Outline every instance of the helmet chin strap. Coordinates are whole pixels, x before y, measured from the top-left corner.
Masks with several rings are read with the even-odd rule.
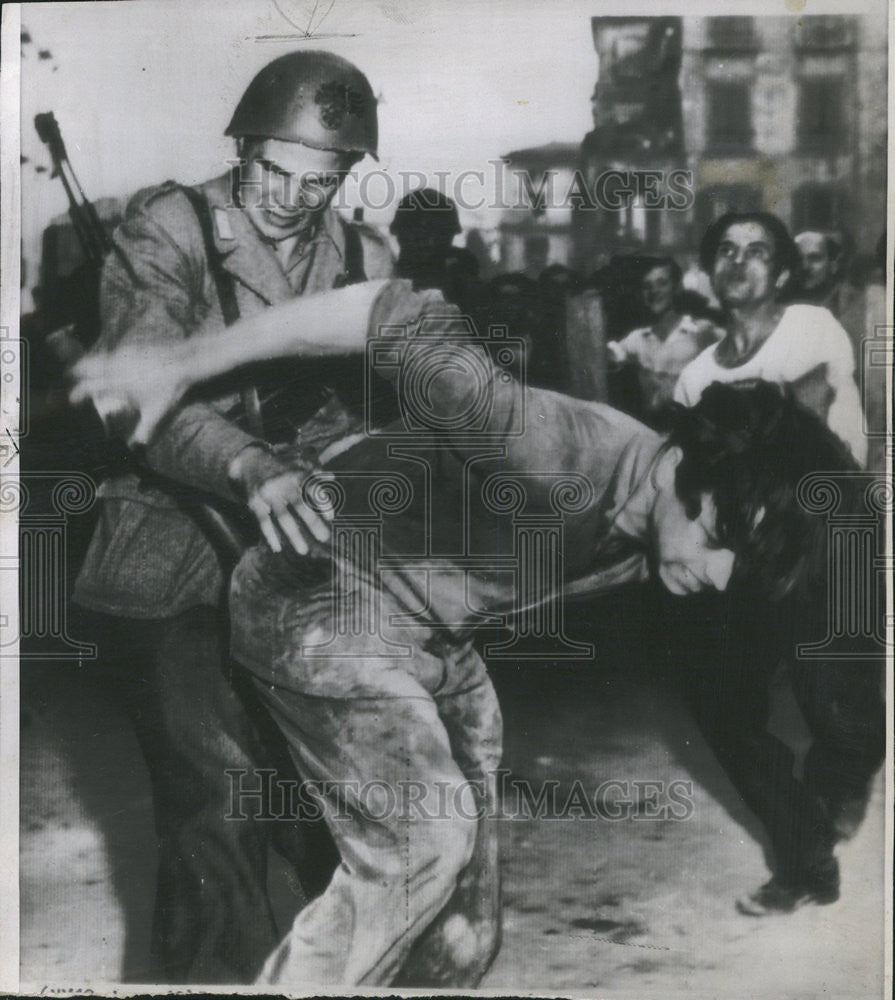
[[[283,244],[292,241],[297,242],[301,241],[302,237],[307,237],[314,234],[319,224],[319,219],[310,219],[308,225],[300,229],[288,232],[281,235],[273,235],[261,231],[255,224],[251,214],[248,214],[258,235],[262,242],[281,252]]]

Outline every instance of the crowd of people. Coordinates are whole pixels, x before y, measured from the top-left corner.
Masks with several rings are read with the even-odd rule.
[[[329,204],[350,166],[377,149],[377,102],[362,71],[329,53],[301,52],[275,59],[251,83],[229,124],[243,165],[191,190],[171,183],[139,193],[129,206],[103,274],[101,344],[76,369],[75,400],[91,399],[102,415],[130,412],[131,465],[103,483],[101,515],[74,596],[92,615],[104,657],[119,662],[122,703],[135,724],[153,781],[160,864],[153,947],[159,978],[171,982],[465,987],[478,984],[499,946],[500,911],[492,801],[501,748],[500,710],[474,634],[481,614],[518,611],[519,598],[500,569],[507,528],[494,488],[521,481],[535,510],[552,510],[557,482],[575,483],[582,499],[564,514],[562,578],[538,600],[593,599],[624,584],[641,586],[702,732],[740,794],[766,828],[773,851],[773,877],[737,905],[756,917],[835,901],[840,893],[835,843],[851,832],[885,748],[879,663],[799,662],[794,649],[825,624],[825,525],[796,495],[806,474],[855,472],[867,458],[852,339],[837,319],[839,242],[823,233],[791,236],[779,219],[760,211],[722,216],[706,230],[699,253],[715,302],[686,289],[679,265],[670,256],[616,260],[589,280],[562,266],[479,281],[475,256],[452,244],[460,229],[455,206],[442,195],[422,188],[400,202],[391,229],[401,249],[396,262],[375,230],[341,220]],[[564,333],[568,301],[589,288],[601,291],[614,406],[568,396]],[[321,789],[325,825],[227,821],[233,770],[303,779]],[[405,436],[409,386],[422,385],[430,419],[410,456],[364,413],[364,353],[374,335],[393,359],[375,373]],[[407,489],[382,519],[381,547],[394,568],[377,573],[357,547],[329,547],[337,519],[320,495],[339,495],[339,514],[367,516],[371,478]],[[771,677],[783,662],[814,742],[798,778],[791,750],[767,730]],[[293,864],[309,900],[284,938],[278,935],[266,892],[268,841],[277,827],[277,845]],[[494,360],[474,338],[456,337],[465,317],[505,328],[525,346],[525,363]],[[355,790],[375,784],[414,789],[414,816],[377,808]],[[450,549],[464,509],[465,548]],[[387,332],[426,328],[416,339]],[[476,414],[475,434],[461,421]]]
[[[834,412],[830,423],[862,465],[867,452],[863,418],[858,419],[863,339],[873,336],[873,319],[867,308],[863,288],[847,277],[847,237],[841,232],[805,230],[793,238],[780,218],[762,211],[727,214],[709,226],[698,249],[698,271],[686,277],[674,256],[617,255],[589,277],[560,263],[550,264],[536,279],[523,272],[501,273],[487,281],[479,281],[479,259],[452,241],[461,230],[456,205],[440,192],[423,187],[400,201],[391,230],[401,249],[395,274],[412,280],[415,288],[439,288],[446,298],[473,317],[478,327],[501,326],[526,343],[527,380],[538,386],[569,391],[569,374],[564,325],[566,299],[593,289],[600,295],[610,402],[651,425],[660,425],[673,400],[690,406],[709,382],[760,378],[797,386],[820,407],[825,383]],[[763,229],[764,244],[779,247],[779,272],[754,298],[760,315],[747,332],[738,322],[737,293],[726,279],[711,278],[721,238],[732,223]],[[879,281],[885,266],[885,235],[875,249]],[[727,240],[721,256],[737,253]],[[760,246],[743,253],[770,253]]]

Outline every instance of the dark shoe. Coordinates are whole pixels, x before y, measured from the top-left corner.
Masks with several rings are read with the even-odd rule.
[[[839,900],[839,877],[838,864],[834,859],[830,859],[803,880],[790,884],[783,883],[776,876],[754,892],[736,901],[736,909],[743,915],[759,917],[777,914],[791,913],[806,905],[827,905]]]

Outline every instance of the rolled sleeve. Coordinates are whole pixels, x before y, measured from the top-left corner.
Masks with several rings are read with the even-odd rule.
[[[439,292],[413,292],[408,281],[392,281],[383,287],[370,313],[369,339],[404,341],[400,364],[395,363],[386,374],[397,385],[406,409],[413,404],[408,392],[424,392],[425,411],[438,418],[439,431],[460,455],[476,455],[479,471],[579,471],[590,467],[602,444],[594,438],[594,426],[601,426],[592,405],[552,391],[523,385],[507,371],[495,365],[482,341],[461,333],[470,331],[459,309],[444,300]],[[483,439],[502,445],[502,456],[492,461],[480,458]],[[475,414],[474,431],[464,420],[465,415]]]

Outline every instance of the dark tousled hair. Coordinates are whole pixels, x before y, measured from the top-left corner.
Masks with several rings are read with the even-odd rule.
[[[763,596],[778,600],[797,584],[803,567],[822,540],[825,525],[818,515],[807,512],[796,495],[800,481],[808,474],[822,472],[833,474],[857,468],[843,444],[814,413],[802,407],[784,387],[755,380],[732,384],[712,383],[694,408],[677,407],[672,411],[669,444],[679,446],[683,454],[676,470],[675,489],[691,520],[700,514],[702,493],[713,497],[717,513],[715,530],[720,544],[736,553],[735,580],[756,582]]]

